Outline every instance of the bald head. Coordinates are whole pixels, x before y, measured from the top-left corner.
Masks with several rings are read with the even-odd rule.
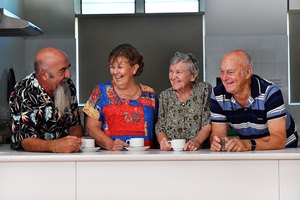
[[[67,61],[68,59],[67,55],[62,51],[59,49],[52,47],[44,47],[46,48],[42,48],[36,53],[34,65],[34,69],[37,75],[38,73],[43,67],[44,70],[49,71],[59,63],[63,63]]]
[[[238,50],[240,49],[231,51],[224,56],[221,62],[220,69],[220,77],[225,88],[227,92],[233,94],[235,98],[239,98],[239,100],[246,101],[249,96],[252,73],[251,60],[250,56],[243,50]]]
[[[51,47],[46,47],[41,49],[36,53],[34,65],[35,67],[35,71],[36,77],[38,81],[40,84],[48,94],[48,95],[52,97],[54,93],[54,92],[58,87],[61,84],[71,78],[71,74],[69,68],[70,68],[70,64],[67,56],[64,52],[59,49]]]
[[[221,66],[227,63],[231,63],[235,65],[244,69],[248,68],[246,67],[251,67],[251,58],[247,52],[243,50],[237,49],[235,50],[228,52],[230,53],[225,54],[221,62]]]

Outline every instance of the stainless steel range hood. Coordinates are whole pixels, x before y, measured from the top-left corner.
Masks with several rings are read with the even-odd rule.
[[[10,12],[3,8],[0,8],[0,37],[4,37],[4,36],[8,37],[21,36],[35,36],[39,35],[43,33],[43,30],[30,22],[25,20],[20,19],[19,17]]]

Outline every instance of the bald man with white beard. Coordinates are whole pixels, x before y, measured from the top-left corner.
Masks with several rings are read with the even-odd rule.
[[[34,72],[18,83],[11,94],[9,103],[11,112],[12,127],[11,148],[15,150],[22,150],[36,152],[47,152],[61,153],[79,152],[81,144],[81,138],[83,135],[83,129],[80,120],[75,86],[71,80],[70,65],[67,55],[59,49],[51,47],[41,48],[36,54],[34,65]]]

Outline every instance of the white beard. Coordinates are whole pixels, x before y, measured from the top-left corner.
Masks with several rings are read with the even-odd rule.
[[[54,93],[54,97],[55,105],[56,109],[57,109],[60,116],[64,115],[66,112],[70,112],[71,108],[70,110],[71,99],[71,95],[67,82],[62,82],[57,88]]]

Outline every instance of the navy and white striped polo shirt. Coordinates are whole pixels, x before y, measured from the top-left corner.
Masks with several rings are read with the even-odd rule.
[[[251,95],[248,100],[246,107],[242,108],[238,102],[234,98],[232,94],[226,92],[225,87],[221,84],[214,88],[211,97],[211,123],[228,123],[230,128],[236,132],[241,139],[260,138],[270,135],[267,124],[269,120],[286,116],[287,138],[286,143],[286,147],[293,146],[297,146],[298,136],[296,126],[294,120],[285,108],[284,101],[280,89],[274,84],[256,75],[252,75],[251,82]]]

